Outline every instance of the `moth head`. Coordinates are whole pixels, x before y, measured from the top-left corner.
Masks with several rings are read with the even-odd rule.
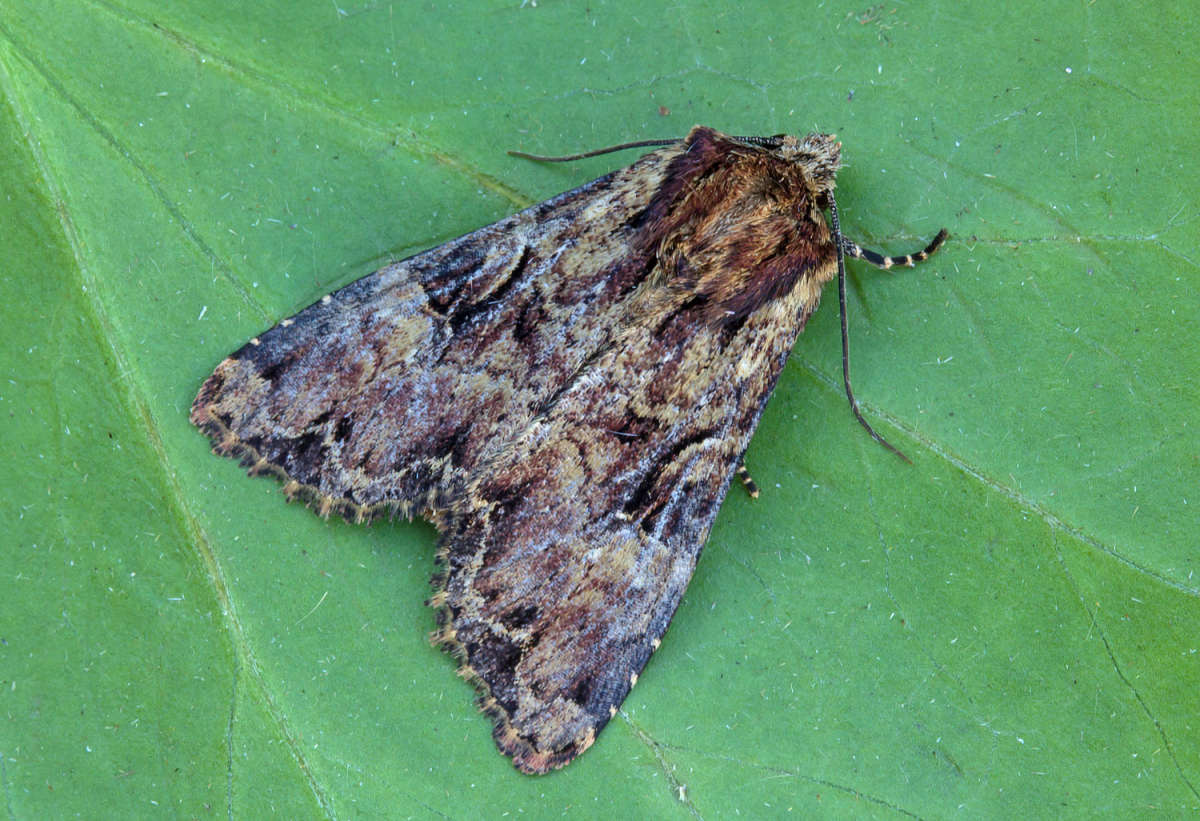
[[[834,188],[836,172],[840,166],[841,143],[837,140],[835,135],[813,133],[800,138],[792,136],[785,136],[777,150],[782,158],[803,167],[813,184],[813,192],[818,195],[829,192]]]

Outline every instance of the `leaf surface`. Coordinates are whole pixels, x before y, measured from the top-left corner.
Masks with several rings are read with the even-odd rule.
[[[1,2],[0,217],[6,250],[0,273],[5,468],[0,480],[7,604],[0,622],[0,682],[8,721],[0,739],[0,788],[15,817],[220,812],[243,817],[560,815],[593,816],[950,816],[1129,816],[1154,807],[1175,814],[1200,807],[1198,536],[1200,326],[1197,136],[1197,23],[1180,5],[921,3],[783,14],[772,4],[373,4]],[[427,524],[324,522],[209,450],[186,416],[195,389],[222,357],[279,319],[382,264],[474,229],[634,159],[610,156],[559,167],[508,158],[505,148],[560,154],[636,139],[683,135],[697,121],[740,135],[833,130],[846,145],[838,197],[846,234],[887,253],[912,250],[945,224],[953,241],[923,267],[884,274],[853,263],[850,300],[855,386],[869,419],[916,462],[906,467],[863,434],[844,405],[833,294],[802,337],[747,457],[763,497],[731,493],[664,645],[593,750],[555,776],[526,778],[499,757],[452,660],[427,645],[434,532]]]

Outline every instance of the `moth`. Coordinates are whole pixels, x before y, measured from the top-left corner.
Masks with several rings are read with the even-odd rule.
[[[356,281],[255,338],[224,360],[198,391],[190,416],[219,454],[239,456],[252,474],[277,475],[287,496],[359,523],[379,516],[427,517],[440,532],[432,598],[440,627],[431,638],[454,654],[494,724],[494,740],[521,771],[537,774],[562,767],[589,748],[633,686],[677,608],[716,515],[795,340],[836,274],[844,313],[844,256],[859,258],[882,268],[924,260],[946,240],[945,229],[920,253],[890,258],[862,248],[840,234],[834,191],[841,147],[830,135],[737,137],[696,126],[684,139],[630,144],[657,148],[631,165]],[[856,417],[870,430],[853,399],[844,347],[845,387]]]

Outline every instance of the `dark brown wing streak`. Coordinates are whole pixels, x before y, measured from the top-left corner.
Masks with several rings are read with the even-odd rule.
[[[631,166],[427,252],[386,267],[330,295],[252,341],[221,363],[197,394],[191,420],[211,436],[217,452],[241,456],[253,473],[271,472],[287,480],[285,491],[315,503],[322,516],[334,511],[358,520],[387,511],[409,516],[443,506],[483,454],[521,431],[539,407],[609,341],[625,303],[650,270],[648,253],[629,246],[637,227],[613,225],[606,214],[641,213],[679,146],[649,154]]]
[[[664,245],[659,269],[631,307],[627,329],[513,443],[478,469],[465,500],[446,513],[440,556],[443,564],[442,589],[434,598],[443,626],[437,637],[463,660],[463,673],[480,688],[482,707],[494,718],[496,743],[524,772],[539,773],[564,765],[587,748],[618,708],[663,634],[681,598],[730,481],[798,333],[817,304],[821,285],[834,275],[834,250],[824,225],[794,227],[792,253],[807,252],[808,264],[788,271],[791,285],[783,293],[750,278],[773,269],[767,256],[750,254],[751,267],[728,275],[737,288],[711,282],[712,267],[694,267],[711,250],[739,253],[740,232],[776,236],[779,228],[744,212],[738,221],[717,213],[711,226],[680,225],[688,241]],[[783,203],[771,219],[793,220],[792,205],[809,214],[806,194],[799,203]],[[769,294],[739,316],[723,307],[744,305],[747,290]],[[707,229],[721,233],[722,249],[710,249],[704,236]],[[687,280],[688,288],[674,286],[670,270]],[[724,200],[704,208],[742,207]]]

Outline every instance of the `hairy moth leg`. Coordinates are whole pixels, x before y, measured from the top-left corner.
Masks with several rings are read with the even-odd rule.
[[[926,260],[942,246],[948,236],[948,231],[943,228],[925,248],[919,252],[896,256],[887,256],[871,250],[863,248],[853,241],[846,237],[841,237],[842,248],[845,255],[852,258],[861,259],[879,268],[886,270],[896,266],[914,267],[916,263]]]
[[[739,465],[735,472],[736,476],[740,479],[744,487],[751,498],[758,498],[760,492],[756,483],[749,473],[743,460]]]
[[[841,322],[843,377],[844,389],[853,414],[862,427],[879,443],[909,464],[911,460],[872,428],[861,412],[851,386],[849,362],[849,338],[846,305],[846,293],[844,256],[863,259],[885,270],[897,264],[912,266],[918,261],[925,260],[940,247],[948,236],[946,228],[941,229],[932,241],[920,252],[899,257],[889,257],[864,249],[841,234],[836,200],[830,191],[827,196],[830,213],[830,225],[836,250],[838,291]]]

